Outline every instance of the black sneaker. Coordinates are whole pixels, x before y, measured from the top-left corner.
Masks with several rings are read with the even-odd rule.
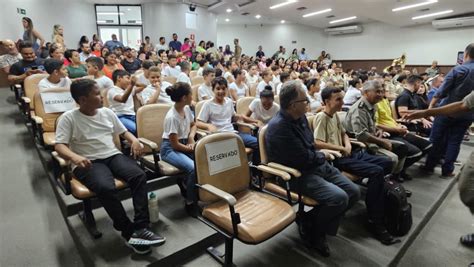
[[[387,230],[383,224],[376,223],[369,221],[367,224],[369,231],[373,234],[375,238],[385,245],[390,245],[401,242],[401,240],[393,237]]]
[[[133,245],[128,243],[130,242],[125,242],[126,245],[131,248],[134,252],[138,254],[143,255],[147,254],[151,252],[151,247],[148,245]]]
[[[143,229],[135,231],[132,235],[128,242],[130,245],[143,245],[147,246],[154,245],[159,245],[157,246],[164,244],[166,240],[165,238],[158,235],[145,228],[143,228]]]

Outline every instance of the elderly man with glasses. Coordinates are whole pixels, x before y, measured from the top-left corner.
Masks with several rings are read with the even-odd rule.
[[[344,214],[360,197],[360,192],[358,187],[325,160],[329,155],[317,150],[312,132],[309,127],[305,115],[309,101],[300,81],[289,81],[284,84],[279,95],[281,109],[269,123],[267,132],[265,137],[268,155],[270,161],[282,164],[299,170],[302,174],[298,181],[292,180],[290,186],[292,190],[300,189],[302,194],[315,200],[320,204],[308,212],[307,212],[299,225],[300,233],[308,245],[326,258],[330,253],[326,239],[326,235],[336,235],[340,221]]]

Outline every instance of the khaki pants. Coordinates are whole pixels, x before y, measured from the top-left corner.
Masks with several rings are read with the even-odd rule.
[[[459,177],[458,186],[460,193],[460,197],[462,201],[471,211],[474,215],[474,152],[471,152],[469,159],[465,163],[462,169]]]

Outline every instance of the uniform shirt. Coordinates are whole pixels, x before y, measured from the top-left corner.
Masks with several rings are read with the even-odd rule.
[[[106,76],[104,75],[102,76],[93,80],[97,81],[96,82],[98,86],[100,91],[102,92],[111,88],[115,86],[114,85],[113,81],[109,78]]]
[[[368,102],[364,97],[363,97],[351,106],[346,116],[344,123],[344,127],[349,135],[355,137],[358,141],[365,142],[369,137],[371,135],[375,134],[376,130],[375,119],[376,107]]]
[[[326,160],[324,154],[316,150],[312,131],[310,129],[305,115],[295,120],[287,113],[283,110],[280,110],[268,124],[265,140],[269,162],[276,162],[299,170],[305,172],[318,165],[324,164]]]
[[[173,102],[170,97],[166,92],[166,88],[173,85],[172,84],[165,81],[163,81],[162,83],[161,81],[160,94],[157,103],[164,104],[172,104]],[[150,83],[140,94],[142,98],[143,103],[141,104],[145,105],[151,97],[156,91],[157,89],[153,86]]]
[[[177,134],[178,139],[187,139],[189,135],[191,126],[194,120],[194,117],[189,107],[190,106],[184,106],[184,112],[185,114],[183,118],[173,106],[167,113],[164,122],[164,131],[162,137],[164,139],[169,139],[169,134]]]
[[[41,91],[48,89],[55,88],[70,88],[70,86],[72,82],[71,81],[68,77],[63,78],[62,77],[58,83],[51,83],[45,76],[38,84],[38,89]]]
[[[412,92],[407,89],[403,89],[405,90],[396,98],[395,102],[396,112],[398,117],[401,117],[399,113],[398,108],[401,106],[409,108],[407,109],[409,110],[420,109],[422,108],[418,108],[418,105],[415,92]]]
[[[219,104],[212,100],[208,100],[204,103],[202,108],[199,114],[197,119],[203,122],[212,124],[216,127],[218,132],[235,132],[232,123],[232,117],[236,114],[233,105],[233,101],[229,98],[225,98],[224,102],[223,104]]]
[[[198,100],[200,101],[204,100],[204,97],[208,97],[208,99],[212,99],[214,95],[213,90],[212,92],[212,87],[209,86],[204,83],[200,85],[198,89]]]
[[[256,96],[254,97],[259,98],[260,98],[260,92],[262,92],[268,84],[269,85],[272,87],[272,91],[273,89],[273,83],[270,81],[269,83],[265,83],[265,80],[264,82],[263,80],[259,82],[256,89],[257,89],[256,92]]]
[[[177,78],[178,78],[181,72],[181,70],[180,66],[175,66],[174,68],[168,65],[168,66],[165,67],[162,72],[162,75],[167,76],[171,76]]]
[[[249,85],[257,83],[259,78],[259,75],[257,74],[253,76],[251,76],[248,72],[246,75],[246,81],[248,85],[249,83]]]
[[[280,110],[280,106],[278,104],[274,103],[273,104],[268,110],[264,108],[262,104],[260,99],[254,99],[249,106],[249,110],[252,111],[251,118],[258,120],[264,123],[265,124],[267,124],[270,119],[274,117],[276,113]]]
[[[356,88],[351,86],[352,87],[349,87],[345,95],[344,96],[343,101],[345,105],[351,105],[355,103],[361,96],[361,92],[360,90]]]
[[[135,115],[133,99],[134,90],[132,90],[132,91],[125,103],[122,103],[115,100],[114,99],[115,96],[123,95],[125,91],[125,90],[120,88],[116,86],[114,86],[108,90],[107,95],[110,106],[108,107],[118,115]]]
[[[77,154],[85,157],[90,160],[105,159],[114,155],[121,153],[114,144],[114,135],[122,134],[127,131],[114,112],[107,108],[100,108],[95,115],[89,116],[82,113],[77,109],[71,110],[66,112],[60,116],[56,131],[55,144],[67,144],[71,150]]]
[[[247,85],[244,83],[241,84],[241,87],[237,87],[239,86],[234,82],[230,84],[229,89],[236,92],[239,99],[240,98],[245,97],[246,93],[246,92],[248,89]]]
[[[190,85],[191,85],[191,81],[187,74],[183,72],[181,72],[178,77],[177,80],[177,82],[181,82],[188,83]]]
[[[393,119],[392,114],[390,103],[387,98],[386,100],[386,97],[376,104],[376,114],[375,116],[377,125],[384,125],[390,127],[396,127],[398,126],[397,122]]]
[[[337,114],[334,114],[331,118],[327,113],[323,112],[319,112],[315,117],[314,138],[323,142],[339,146],[344,146],[342,138],[342,134],[345,134],[345,130]]]

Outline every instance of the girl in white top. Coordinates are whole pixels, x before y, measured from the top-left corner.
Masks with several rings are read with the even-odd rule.
[[[280,110],[280,106],[274,102],[274,95],[272,90],[270,86],[267,86],[264,91],[260,92],[260,99],[254,99],[249,106],[249,110],[246,115],[246,116],[251,118],[257,121],[258,126],[266,125],[275,114]]]
[[[310,102],[309,105],[310,112],[316,113],[322,111],[323,109],[320,93],[320,83],[318,79],[314,78],[308,80],[306,84],[307,90],[307,95]]]
[[[178,185],[181,189],[181,193],[186,197],[186,203],[185,210],[190,211],[193,201],[197,200],[195,187],[196,179],[194,169],[194,150],[196,127],[194,121],[194,117],[189,107],[192,101],[191,87],[186,83],[178,82],[167,88],[166,92],[175,104],[168,112],[164,121],[164,131],[162,136],[163,140],[160,151],[162,160],[176,167],[181,170],[186,172],[187,176],[184,181],[178,179]]]
[[[249,90],[245,82],[246,77],[244,73],[239,69],[238,69],[233,72],[233,73],[235,80],[231,85],[230,83],[229,89],[230,95],[233,100],[236,101],[240,98],[247,96],[249,96]]]
[[[154,66],[149,69],[149,79],[150,85],[147,86],[138,96],[139,99],[143,106],[144,105],[157,103],[168,104],[172,104],[172,101],[169,95],[165,91],[171,84],[165,81],[161,81],[161,73],[159,67]]]
[[[267,85],[271,86],[273,91],[273,85],[272,80],[273,78],[271,70],[267,69],[263,71],[261,75],[263,80],[259,82],[258,86],[257,84],[256,97],[259,98],[260,93],[264,90]]]
[[[258,71],[257,66],[258,65],[252,64],[249,69],[249,70],[246,74],[246,80],[247,84],[249,87],[254,84],[258,83],[259,79]]]

